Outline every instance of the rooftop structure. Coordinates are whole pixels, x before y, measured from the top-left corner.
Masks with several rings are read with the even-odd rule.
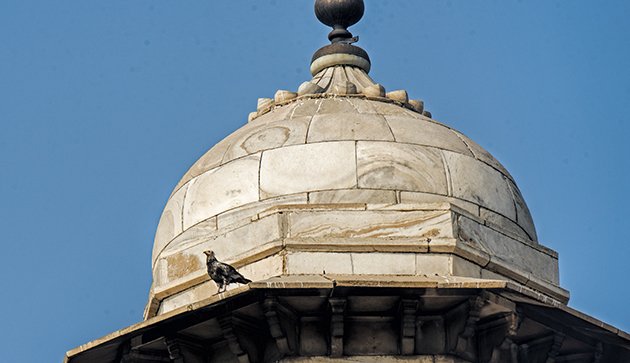
[[[558,254],[538,242],[532,218],[513,177],[493,156],[463,134],[433,119],[421,100],[412,100],[404,90],[389,91],[369,76],[371,61],[348,28],[362,18],[365,8],[362,0],[317,0],[314,11],[321,22],[332,27],[329,44],[315,52],[311,65],[312,78],[292,91],[278,90],[272,98],[261,98],[247,124],[214,146],[192,166],[175,188],[166,205],[157,230],[152,257],[153,282],[145,312],[146,321],[68,352],[68,362],[139,362],[160,361],[193,362],[342,361],[349,356],[358,361],[397,361],[408,355],[409,361],[442,362],[616,362],[621,357],[630,360],[629,335],[567,307],[569,292],[559,287]],[[204,251],[210,249],[254,282],[220,294],[206,273]]]

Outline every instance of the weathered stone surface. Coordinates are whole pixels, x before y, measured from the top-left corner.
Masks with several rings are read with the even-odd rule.
[[[291,113],[290,119],[291,118],[305,116],[311,117],[317,113],[323,99],[315,99],[303,98],[305,99],[300,99],[295,102],[295,106]]]
[[[351,104],[353,108],[354,108],[356,113],[363,114],[378,114],[377,110],[376,110],[372,104],[372,101],[370,101],[363,99],[351,98],[347,98],[346,101]]]
[[[269,98],[259,98],[257,104],[257,111],[263,111],[268,108],[272,106],[274,102],[273,99]]]
[[[262,201],[251,203],[247,205],[230,210],[217,216],[217,227],[221,230],[238,227],[246,224],[258,218],[258,214],[264,212],[270,208],[284,205],[307,204],[307,193],[299,193],[301,194],[296,194],[270,198]]]
[[[274,102],[278,103],[283,102],[297,98],[298,94],[297,93],[285,90],[279,90],[275,93],[274,98]]]
[[[294,212],[289,215],[289,237],[294,238],[359,239],[369,239],[404,237],[413,238],[419,241],[437,237],[452,236],[451,214],[447,211],[430,211],[408,212],[403,213],[392,211],[333,211],[329,212]]]
[[[429,193],[415,192],[400,192],[400,203],[403,204],[430,203],[440,203],[447,201],[452,204],[466,211],[474,216],[479,216],[479,205],[460,199],[452,197],[446,197],[442,195],[438,195]]]
[[[407,91],[403,90],[397,90],[389,92],[386,93],[386,97],[393,100],[404,103],[407,103],[409,99]]]
[[[322,143],[292,146],[263,152],[260,175],[261,193],[263,198],[310,191],[353,188],[356,184],[355,142],[328,142]]]
[[[253,122],[255,124],[262,124],[290,119],[292,116],[297,105],[294,101],[293,103],[278,105],[274,105],[270,112],[264,113],[256,118]]]
[[[357,274],[378,274],[401,275],[414,275],[416,272],[416,263],[414,254],[406,253],[351,253],[352,265],[352,273]]]
[[[203,269],[205,265],[205,261],[203,255],[191,254],[184,252],[182,252],[165,257],[165,260],[167,264],[167,281],[172,281],[181,278],[194,272]]]
[[[220,165],[225,154],[232,141],[229,137],[222,140],[213,147],[197,160],[186,173],[174,189],[175,192],[185,184],[194,178]]]
[[[219,260],[233,263],[236,258],[242,258],[264,249],[265,245],[276,241],[280,241],[282,236],[279,217],[278,215],[272,215],[255,221],[247,225],[228,232],[219,236],[196,247],[197,253],[202,254],[204,250],[210,249],[214,251]]]
[[[312,252],[296,252],[286,254],[286,268],[288,274],[323,274],[327,273],[340,274],[352,274],[352,266],[351,255],[346,253],[334,253]]]
[[[393,141],[394,138],[383,116],[375,114],[358,114],[354,111],[351,113],[343,113],[315,115],[311,122],[308,133],[308,142],[351,140],[372,140]]]
[[[245,126],[229,136],[232,141],[223,159],[224,163],[243,156],[253,154],[262,151],[291,145],[302,144],[306,143],[306,135],[310,117],[304,116],[288,120],[283,120],[266,123],[255,123]]]
[[[154,258],[166,245],[169,242],[183,231],[182,213],[184,197],[188,188],[188,183],[171,196],[166,205],[161,216],[154,240],[153,253]]]
[[[421,114],[424,112],[424,101],[422,100],[409,100],[409,104],[413,109],[415,111]]]
[[[481,207],[480,212],[480,218],[484,220],[488,226],[501,231],[518,239],[526,241],[530,241],[531,239],[527,233],[516,223],[496,213]]]
[[[516,220],[518,224],[522,227],[529,236],[532,241],[537,241],[537,235],[534,223],[530,212],[519,189],[513,181],[508,180],[508,186],[509,186],[514,198],[516,207]]]
[[[240,159],[216,168],[201,175],[192,181],[187,193],[184,203],[184,230],[199,222],[232,208],[258,200],[259,196],[258,185],[258,172],[260,160],[260,153]]]
[[[558,278],[558,265],[557,260],[551,256],[536,249],[532,246],[499,233],[468,218],[460,216],[457,221],[460,238],[464,240],[471,240],[483,247],[484,250],[492,256],[490,261],[497,260],[504,261],[506,265],[530,273],[534,276],[557,285],[559,283]]]
[[[381,102],[377,101],[369,101],[372,106],[376,111],[376,112],[385,116],[392,115],[401,115],[406,116],[412,118],[423,118],[420,114],[416,113],[394,103]]]
[[[474,157],[498,170],[505,175],[511,179],[513,179],[509,173],[498,160],[494,158],[491,154],[468,137],[457,131],[453,130],[454,133],[463,140],[474,155]]]
[[[439,150],[417,145],[392,143],[388,142],[377,142],[359,141],[357,145],[357,168],[360,188],[389,189],[426,192],[446,195],[448,190],[443,160]]]
[[[169,270],[178,263],[177,273],[168,272],[167,276],[162,277],[156,287],[162,286],[187,276],[191,280],[193,275],[205,273],[205,259],[203,251],[210,249],[214,251],[219,260],[239,266],[253,262],[252,258],[258,255],[265,254],[266,249],[271,251],[267,255],[278,250],[281,245],[281,237],[280,222],[277,215],[273,215],[254,222],[248,225],[217,236],[203,236],[197,241],[191,241],[186,245],[175,246],[172,250],[167,250],[162,253],[159,263],[163,260],[167,261]]]
[[[481,267],[473,262],[469,261],[458,256],[452,255],[452,274],[456,276],[468,277],[475,278],[481,278]]]
[[[271,277],[280,276],[283,270],[283,260],[282,256],[278,255],[274,255],[263,259],[244,266],[239,269],[239,272],[244,276],[253,281],[259,281],[271,278]]]
[[[391,204],[396,203],[396,195],[395,191],[383,190],[359,189],[346,189],[344,190],[337,190],[316,192],[312,192],[308,194],[309,203],[314,203],[318,204],[323,203],[355,203],[378,204]]]
[[[470,157],[461,154],[448,151],[443,151],[450,172],[452,187],[452,195],[458,198],[470,201],[474,203],[501,214],[511,219],[516,219],[516,213],[512,199],[512,194],[503,175],[494,169]]]
[[[397,142],[414,144],[432,146],[457,152],[465,155],[472,156],[472,154],[464,142],[454,133],[447,127],[432,121],[428,121],[420,119],[412,119],[407,116],[393,115],[385,116]]]
[[[345,98],[326,98],[318,100],[319,106],[316,113],[313,115],[334,115],[341,114],[356,113],[355,105],[350,102]]]
[[[299,96],[310,94],[316,94],[321,93],[325,90],[324,89],[316,84],[309,81],[307,81],[302,83],[299,87],[297,92]]]
[[[372,97],[385,97],[386,93],[385,89],[382,85],[378,84],[370,86],[369,86],[362,89],[362,93],[367,96]]]
[[[216,293],[217,289],[215,283],[209,281],[202,284],[164,299],[161,303],[158,315],[163,314],[194,302],[209,298]]]
[[[354,317],[345,318],[344,327],[344,345],[343,350],[346,355],[373,355],[378,353],[385,354],[398,355],[398,323],[393,319],[381,319]]]
[[[447,254],[426,254],[420,253],[416,255],[416,274],[420,275],[433,276],[437,275],[446,276],[450,276],[452,273],[452,259],[451,255]]]
[[[154,263],[161,253],[166,253],[178,250],[182,250],[190,246],[200,244],[217,236],[217,222],[216,217],[213,217],[197,224],[189,228],[166,245],[160,250],[155,252],[153,258]]]

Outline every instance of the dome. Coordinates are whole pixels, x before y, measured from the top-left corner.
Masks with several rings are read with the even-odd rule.
[[[562,302],[568,301],[568,292],[559,287],[557,253],[539,244],[530,212],[512,176],[492,155],[463,134],[433,119],[421,100],[410,100],[405,90],[387,91],[368,76],[371,65],[367,52],[351,44],[357,40],[346,29],[335,28],[329,36],[333,43],[316,51],[311,66],[312,79],[300,85],[297,92],[280,90],[271,98],[259,98],[257,110],[249,115],[248,123],[215,145],[188,170],[171,194],[157,228],[152,256],[153,282],[145,316],[149,318],[213,296],[216,291],[205,270],[204,250],[213,250],[217,258],[234,266],[251,280],[259,284],[279,277],[314,276],[332,279],[339,275],[366,276],[384,284],[394,276],[438,276],[442,278],[472,278],[476,281],[507,280]],[[349,25],[361,16],[358,8],[358,13],[340,22]],[[338,15],[323,13],[325,24]]]
[[[230,211],[247,206],[253,212],[274,205],[307,201],[313,203],[363,203],[374,204],[448,201],[471,213],[495,223],[509,233],[536,243],[536,232],[528,209],[511,176],[499,162],[481,147],[456,130],[397,104],[360,97],[332,97],[305,97],[277,107],[234,132],[212,148],[195,163],[179,182],[168,202],[158,227],[153,254],[154,263],[164,250],[178,247],[172,239],[189,228]]]

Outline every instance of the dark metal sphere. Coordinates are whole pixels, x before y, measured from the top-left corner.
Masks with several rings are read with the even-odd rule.
[[[316,0],[315,5],[315,14],[320,21],[328,26],[346,28],[357,23],[363,16],[365,8],[363,0]]]

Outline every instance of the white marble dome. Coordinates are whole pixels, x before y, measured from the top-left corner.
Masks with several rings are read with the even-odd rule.
[[[154,263],[164,250],[177,248],[173,239],[192,226],[235,209],[248,206],[254,215],[258,206],[264,209],[276,204],[305,202],[328,203],[370,203],[374,204],[448,201],[498,224],[507,231],[536,242],[536,232],[528,209],[511,176],[495,158],[460,132],[396,104],[356,97],[319,97],[299,99],[276,108],[244,126],[213,147],[194,164],[178,184],[168,202],[160,221],[153,251]]]
[[[155,236],[152,262],[153,280],[146,317],[154,316],[212,296],[216,291],[205,271],[204,250],[212,249],[218,258],[233,265],[253,281],[263,281],[281,276],[339,274],[379,276],[438,276],[509,280],[544,293],[560,301],[568,300],[568,293],[559,287],[557,253],[539,244],[530,213],[513,179],[501,164],[481,147],[459,132],[430,118],[421,101],[409,100],[405,90],[387,93],[360,68],[350,65],[331,65],[300,86],[298,92],[278,91],[273,99],[260,99],[257,112],[251,114],[248,123],[214,146],[192,166],[175,188],[166,205]]]

